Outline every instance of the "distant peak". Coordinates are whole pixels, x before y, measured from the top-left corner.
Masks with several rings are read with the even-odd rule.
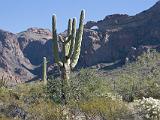
[[[112,20],[118,18],[127,18],[129,16],[126,14],[112,14],[114,15],[109,15],[104,18],[104,20]]]
[[[48,29],[46,29],[33,27],[32,28],[28,28],[27,31],[28,32],[36,33],[37,34],[41,34],[50,35],[51,33],[52,32]]]
[[[158,4],[160,4],[160,0],[158,0],[157,3]]]
[[[155,8],[153,9],[157,8],[155,9],[160,8],[160,0],[158,0],[155,5],[152,5],[154,6],[150,8],[152,9]]]
[[[14,33],[4,30],[0,29],[0,33],[2,34],[13,35],[14,35]]]

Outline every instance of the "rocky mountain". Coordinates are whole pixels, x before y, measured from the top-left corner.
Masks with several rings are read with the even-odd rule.
[[[112,62],[118,60],[122,60],[126,58],[126,56],[130,57],[134,57],[135,56],[130,53],[138,53],[143,50],[141,49],[146,49],[152,47],[158,47],[160,43],[160,22],[159,24],[160,18],[160,1],[148,10],[142,12],[134,16],[122,15],[118,14],[107,16],[102,20],[97,22],[89,21],[86,25],[84,44],[89,45],[87,42],[89,42],[90,40],[91,50],[89,46],[85,47],[88,48],[85,52],[91,54],[89,55],[87,54],[88,59],[95,60],[94,64],[86,60],[86,64],[90,66],[90,65],[95,64],[101,62]]]
[[[37,76],[37,71],[40,72],[40,65],[42,61],[43,55],[44,57],[47,51],[46,49],[51,49],[51,43],[47,44],[48,40],[51,39],[51,33],[49,30],[33,28],[31,28],[23,32],[16,34],[11,33],[6,31],[0,30],[0,55],[1,53],[0,60],[0,70],[1,78],[6,80],[8,82],[13,84],[26,81],[31,79]],[[48,47],[49,45],[50,47],[50,48]]]
[[[127,60],[133,60],[144,51],[146,51],[151,48],[154,48],[160,51],[160,2],[159,0],[153,7],[134,16],[130,16],[121,14],[116,14],[107,16],[102,20],[96,22],[92,21],[87,22],[85,26],[83,40],[82,45],[82,49],[79,61],[77,67],[79,68],[84,67],[88,67],[97,65],[97,67],[101,67],[98,63],[111,63],[115,64],[119,63],[121,65]],[[30,28],[20,33],[14,34],[6,31],[0,30],[0,73],[1,78],[11,81],[11,83],[24,82],[32,79],[36,76],[41,76],[41,67],[42,59],[45,55],[49,62],[49,69],[53,70],[51,65],[54,63],[53,59],[51,35],[51,31],[46,29],[38,28]],[[63,34],[65,35],[65,31]]]

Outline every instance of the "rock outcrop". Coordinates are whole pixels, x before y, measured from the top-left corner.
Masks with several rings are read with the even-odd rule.
[[[10,83],[16,83],[21,82],[21,78],[22,79],[25,81],[26,81],[34,76],[34,75],[29,72],[25,67],[27,68],[28,65],[31,65],[28,59],[24,57],[23,53],[20,48],[19,42],[17,40],[17,36],[15,34],[1,30],[0,31],[0,55],[1,53],[0,60],[0,74],[1,79],[5,79],[6,80]]]
[[[153,7],[134,16],[130,16],[126,15],[118,14],[107,16],[102,20],[97,22],[91,21],[87,22],[85,26],[85,33],[83,41],[83,44],[87,49],[82,50],[81,58],[82,56],[84,62],[87,66],[94,65],[100,62],[113,62],[119,60],[123,61],[127,57],[131,57],[130,53],[135,53],[135,54],[139,51],[139,53],[141,53],[139,50],[142,50],[143,46],[150,48],[158,48],[158,46],[160,46],[160,15],[160,1],[158,1]],[[136,49],[137,52],[131,52],[133,48]],[[84,58],[87,57],[87,59]],[[89,61],[91,60],[92,62]]]

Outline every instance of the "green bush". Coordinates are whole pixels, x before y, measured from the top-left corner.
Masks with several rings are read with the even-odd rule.
[[[47,85],[45,91],[46,89],[46,93],[47,97],[57,103],[61,103],[61,92],[62,88],[61,79],[57,78],[57,79],[52,78],[54,77],[50,77],[48,80]]]
[[[16,109],[23,110],[22,112],[26,115],[27,119],[32,120],[64,120],[65,117],[63,116],[62,112],[62,108],[61,106],[56,104],[53,102],[47,97],[46,90],[43,83],[33,83],[29,84],[23,84],[15,86],[10,88],[6,88],[4,87],[0,88],[0,104],[1,106],[0,111],[3,110],[3,112],[0,112],[0,119],[5,120],[10,120],[16,119],[14,120],[24,119],[20,117],[22,116],[17,116],[22,113],[16,113]],[[10,109],[10,106],[14,106],[15,108],[14,110]],[[13,119],[12,113],[10,116],[10,111],[11,113],[13,112],[15,117]]]
[[[132,63],[128,64],[122,68],[115,70],[112,71],[109,79],[107,80],[111,81],[111,85],[114,86],[113,90],[123,96],[124,95],[132,94],[132,95],[135,99],[139,98],[148,97],[152,97],[158,99],[160,99],[160,78],[160,63],[159,65],[160,57],[160,53],[153,51],[149,53],[145,53],[141,56],[139,56],[137,61]]]
[[[40,100],[39,103],[34,104],[30,105],[29,109],[28,110],[29,114],[30,112],[30,119],[35,120],[35,119],[42,120],[65,120],[65,116],[63,116],[62,110],[63,110],[61,106],[57,105],[54,103],[50,101],[46,100]]]
[[[94,118],[98,116],[104,119],[111,120],[121,119],[126,117],[126,116],[130,118],[133,117],[129,115],[131,115],[131,113],[127,105],[123,102],[119,100],[114,100],[110,98],[106,98],[102,97],[104,98],[94,98],[88,101],[86,101],[79,103],[79,108],[85,113],[87,117],[92,116],[90,117]]]
[[[87,100],[93,97],[98,96],[104,96],[109,92],[111,91],[111,88],[109,84],[107,84],[107,83],[103,77],[99,77],[96,75],[96,71],[87,69],[83,69],[77,74],[72,76],[70,80],[69,79],[67,84],[66,82],[65,91],[68,103],[70,101],[72,101],[77,102],[83,100]],[[49,79],[47,86],[47,93],[50,98],[55,102],[61,102],[61,91],[62,87],[61,80],[59,79]]]

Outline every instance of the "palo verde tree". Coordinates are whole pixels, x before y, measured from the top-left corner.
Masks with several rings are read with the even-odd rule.
[[[54,14],[52,17],[52,34],[53,40],[52,38],[53,44],[53,51],[55,63],[57,63],[59,65],[61,73],[62,83],[62,99],[65,99],[65,92],[63,91],[63,87],[66,82],[67,84],[67,81],[70,77],[70,73],[73,68],[75,68],[76,65],[78,61],[80,54],[82,38],[83,34],[84,24],[84,20],[85,14],[84,10],[82,10],[80,16],[79,27],[77,31],[76,28],[76,18],[70,19],[69,18],[68,24],[67,37],[62,37],[61,35],[57,35],[56,24],[56,17]],[[62,57],[60,58],[58,47],[59,43],[63,44],[62,45]]]

